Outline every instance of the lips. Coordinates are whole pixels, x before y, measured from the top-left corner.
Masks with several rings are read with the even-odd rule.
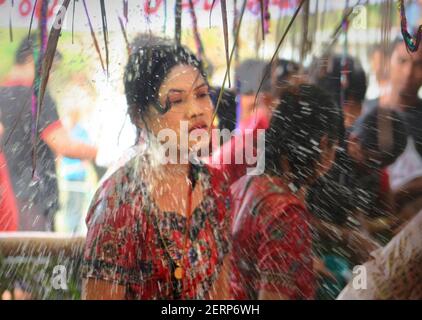
[[[196,124],[195,124],[189,128],[189,133],[190,133],[195,130],[202,129],[206,130],[208,127],[206,123],[205,122],[201,122]]]

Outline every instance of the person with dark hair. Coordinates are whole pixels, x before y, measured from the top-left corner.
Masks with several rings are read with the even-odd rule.
[[[199,141],[188,137],[190,133],[205,133],[210,129],[214,109],[209,93],[209,85],[201,63],[187,48],[172,43],[143,46],[132,53],[126,66],[124,82],[129,114],[133,123],[140,129],[139,147],[135,156],[119,169],[100,186],[93,200],[87,216],[88,231],[83,262],[83,297],[87,299],[200,299],[217,297],[214,288],[219,288],[219,276],[224,259],[229,250],[230,202],[229,185],[245,173],[237,171],[231,166],[222,166],[201,163],[199,159],[184,162],[186,152],[209,145],[210,139],[205,137]],[[165,161],[164,144],[176,149],[176,159]],[[177,139],[166,141],[158,137],[164,132],[172,133]],[[182,141],[188,142],[187,151]],[[182,124],[186,125],[186,131],[181,129]]]
[[[336,164],[324,178],[316,182],[312,187],[307,197],[308,208],[317,218],[315,225],[317,232],[316,251],[335,277],[335,281],[328,278],[321,278],[318,295],[321,299],[334,299],[348,281],[352,267],[366,260],[372,250],[389,241],[392,236],[391,229],[395,226],[397,218],[395,214],[388,178],[385,168],[396,160],[403,151],[403,143],[407,136],[405,125],[399,114],[391,110],[378,109],[360,117],[349,131],[346,139],[345,152],[340,165]]]
[[[386,65],[390,62],[391,49],[387,46],[381,44],[376,44],[370,49],[368,53],[371,71],[368,83],[367,98],[372,99],[376,98],[383,94],[387,88],[388,80],[388,74],[389,68],[386,68]]]
[[[343,108],[344,114],[345,127],[349,129],[360,115],[362,111],[362,104],[365,98],[367,87],[367,80],[366,75],[359,61],[349,56],[344,59],[341,55],[331,55],[324,59],[324,65],[314,78],[313,82],[330,93],[338,104]]]
[[[247,60],[240,65],[237,72],[237,76],[243,79],[240,83],[240,101],[242,113],[240,122],[237,127],[242,131],[246,129],[257,128],[267,129],[272,115],[272,109],[280,102],[276,100],[282,95],[283,90],[300,83],[304,82],[300,74],[301,66],[292,61],[283,59],[277,59],[272,64],[259,61]],[[262,82],[261,88],[257,96],[258,89],[261,82]]]
[[[231,187],[233,198],[232,252],[231,257],[232,270],[230,280],[232,294],[234,299],[310,299],[314,298],[315,284],[312,248],[311,217],[304,204],[305,195],[310,184],[329,169],[334,158],[342,118],[330,97],[321,90],[314,86],[304,84],[286,90],[280,98],[279,103],[275,110],[265,137],[265,176],[244,176]]]
[[[270,97],[270,92],[261,89],[259,95],[258,92],[259,86],[264,74],[267,62],[262,60],[248,59],[238,65],[236,69],[236,79],[238,79],[238,83],[236,84],[239,108],[236,110],[237,122],[237,127],[244,127],[247,122],[254,116],[254,112],[266,111],[261,108]]]
[[[47,91],[39,118],[39,124],[36,171],[38,179],[34,179],[32,174],[33,168],[31,153],[33,149],[32,143],[31,132],[33,118],[31,109],[32,91],[35,75],[34,51],[37,46],[37,36],[33,36],[22,41],[16,54],[15,63],[0,85],[0,120],[4,127],[4,137],[2,145],[17,202],[19,214],[19,230],[26,231],[52,231],[54,227],[54,215],[58,208],[58,189],[55,165],[55,155],[59,155],[90,160],[96,157],[96,148],[73,140],[60,122],[54,102]],[[56,53],[56,59],[60,60],[61,55]],[[59,60],[56,60],[52,68],[54,68]]]
[[[265,67],[264,72],[265,77],[262,88],[262,92],[270,92],[272,97],[280,97],[280,90],[282,90],[292,86],[292,85],[299,84],[302,80],[300,75],[301,67],[300,65],[290,60],[282,59],[278,59],[273,62],[273,64],[269,64]]]
[[[355,167],[355,182],[357,187],[354,202],[358,211],[364,215],[363,227],[382,243],[386,243],[391,237],[391,229],[394,225],[393,222],[396,218],[391,190],[388,179],[386,168],[393,163],[403,153],[405,144],[407,139],[407,133],[405,123],[399,114],[393,110],[375,109],[358,119],[350,133],[348,140],[348,153]]]
[[[401,37],[397,37],[391,45],[391,51],[389,73],[388,88],[380,98],[376,100],[368,101],[366,105],[368,110],[379,107],[396,110],[404,118],[409,135],[405,145],[405,150],[401,156],[388,168],[389,179],[394,195],[396,209],[401,220],[405,222],[422,209],[422,121],[422,100],[419,98],[418,93],[422,86],[422,50],[412,53],[408,51],[406,45]]]

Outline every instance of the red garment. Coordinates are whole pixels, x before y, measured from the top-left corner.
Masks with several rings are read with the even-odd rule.
[[[0,153],[0,232],[7,231],[18,231],[18,213],[17,209],[16,202],[13,190],[10,180],[6,162],[3,153]]]
[[[247,118],[239,124],[239,128],[242,132],[247,129],[254,129],[259,128],[266,129],[269,127],[271,118],[270,111],[265,108],[259,106],[251,116]]]
[[[380,194],[385,194],[390,192],[391,191],[390,182],[388,171],[386,168],[383,168],[380,173]]]
[[[288,189],[279,178],[264,176],[248,177],[244,176],[232,186],[233,202],[233,221],[232,232],[233,238],[231,258],[232,269],[231,276],[231,291],[234,299],[257,299],[261,289],[280,293],[288,299],[312,299],[314,295],[314,284],[311,231],[309,226],[310,216],[303,204]]]
[[[175,299],[171,276],[172,271],[167,251],[171,251],[172,260],[178,260],[181,256],[184,245],[186,219],[176,213],[161,212],[150,198],[147,187],[141,179],[139,165],[147,162],[142,155],[138,155],[118,170],[102,184],[94,198],[87,217],[88,233],[86,241],[82,271],[83,277],[106,280],[126,286],[126,299]],[[204,199],[192,214],[192,223],[187,246],[188,255],[183,264],[188,272],[186,276],[185,289],[181,296],[182,299],[204,299],[219,274],[223,259],[229,250],[231,200],[230,185],[246,173],[247,163],[235,163],[235,153],[244,152],[243,144],[237,143],[237,139],[244,139],[245,132],[241,133],[212,155],[217,159],[223,159],[224,150],[231,152],[230,162],[226,164],[222,161],[212,161],[200,169],[200,179],[204,184]],[[168,250],[163,246],[159,232],[166,241]],[[256,139],[256,131],[250,133]],[[258,120],[257,127],[262,126]]]
[[[186,218],[174,212],[163,212],[155,205],[150,196],[147,185],[142,181],[141,164],[146,162],[142,155],[138,155],[104,182],[95,196],[87,218],[88,229],[83,266],[83,277],[88,278],[100,279],[117,283],[126,287],[126,299],[175,299],[175,292],[171,276],[173,273],[171,264],[178,260],[184,255],[183,267],[188,271],[185,277],[185,286],[180,298],[185,299],[204,299],[218,275],[224,256],[229,252],[230,210],[230,184],[232,179],[237,179],[236,174],[208,166],[198,167],[199,179],[204,188],[204,198],[200,205],[193,212],[186,250],[184,246]],[[167,243],[167,249],[162,242]]]
[[[267,112],[261,108],[258,108],[256,116],[254,115],[249,118],[239,126],[239,130],[235,136],[229,141],[213,152],[212,156],[209,161],[215,164],[224,164],[228,161],[229,163],[230,170],[234,170],[238,171],[234,175],[239,178],[245,174],[246,167],[252,168],[257,166],[256,161],[252,163],[248,163],[249,159],[246,158],[249,156],[257,157],[257,144],[258,130],[266,130],[269,126],[270,119]],[[247,145],[252,142],[252,146]],[[263,148],[262,153],[266,150]],[[249,152],[251,148],[253,152]]]

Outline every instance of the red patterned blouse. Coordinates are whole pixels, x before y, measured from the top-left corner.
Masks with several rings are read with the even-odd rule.
[[[260,117],[250,132],[244,130],[215,152],[209,162],[213,165],[196,166],[199,178],[205,190],[204,199],[192,214],[186,247],[184,243],[186,232],[186,218],[176,213],[162,212],[154,203],[140,174],[142,163],[148,163],[141,152],[117,171],[101,185],[93,200],[87,216],[88,231],[82,269],[83,278],[101,279],[125,286],[127,299],[205,299],[220,270],[223,259],[230,249],[231,201],[230,186],[247,172],[247,167],[255,164],[239,164],[236,160],[240,153],[244,153],[244,144],[238,141],[257,141],[257,130],[268,127],[267,119]],[[174,262],[180,260],[182,253],[185,258],[182,263],[186,270],[184,290],[180,293],[172,278]],[[228,153],[230,160],[229,164],[224,164]],[[183,248],[188,251],[188,254],[183,254]],[[247,139],[247,135],[253,135],[252,139]]]
[[[230,288],[234,299],[257,299],[261,289],[279,293],[289,299],[312,299],[314,294],[314,281],[312,261],[312,240],[310,226],[310,215],[303,205],[299,200],[279,178],[264,176],[249,177],[245,176],[238,181],[232,186],[233,200],[233,209],[232,244],[231,263],[232,267]]]
[[[84,278],[100,279],[126,286],[126,299],[204,299],[217,277],[224,257],[229,251],[230,195],[230,183],[239,177],[235,172],[228,172],[208,165],[194,167],[198,170],[198,180],[203,184],[205,192],[203,200],[191,215],[190,230],[186,232],[186,218],[174,212],[162,212],[153,201],[144,182],[140,170],[143,157],[138,155],[117,171],[103,183],[95,195],[87,217],[88,232],[82,269]],[[183,256],[183,267],[186,271],[183,289],[176,290],[173,274],[174,261],[179,261]],[[184,242],[186,233],[188,234],[186,248]]]

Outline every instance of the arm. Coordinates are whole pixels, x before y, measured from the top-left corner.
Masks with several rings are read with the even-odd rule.
[[[418,195],[422,195],[422,177],[418,177],[405,184],[396,191],[394,193],[394,199],[396,203],[400,205],[400,204],[404,202],[413,196]]]
[[[87,160],[94,160],[97,153],[97,149],[93,146],[77,141],[71,138],[66,129],[56,123],[46,128],[41,134],[42,140],[52,149],[55,154],[66,157]]]
[[[84,279],[82,287],[82,300],[125,300],[126,291],[125,287],[121,285],[116,285],[108,281],[93,279]]]
[[[96,156],[97,152],[95,147],[77,141],[71,138],[67,130],[62,126],[57,112],[55,103],[47,91],[45,98],[43,111],[40,116],[39,122],[40,134],[41,139],[51,148],[54,153],[60,156],[85,160],[94,160]]]
[[[104,182],[95,196],[87,217],[88,232],[86,238],[82,267],[83,289],[83,298],[91,300],[127,299],[126,288],[131,284],[131,278],[134,274],[138,275],[137,262],[136,258],[139,247],[138,236],[135,231],[136,219],[131,210],[123,205],[115,206],[116,197],[121,196],[116,188],[116,184],[121,185],[122,181],[118,179],[115,181],[110,179]]]

